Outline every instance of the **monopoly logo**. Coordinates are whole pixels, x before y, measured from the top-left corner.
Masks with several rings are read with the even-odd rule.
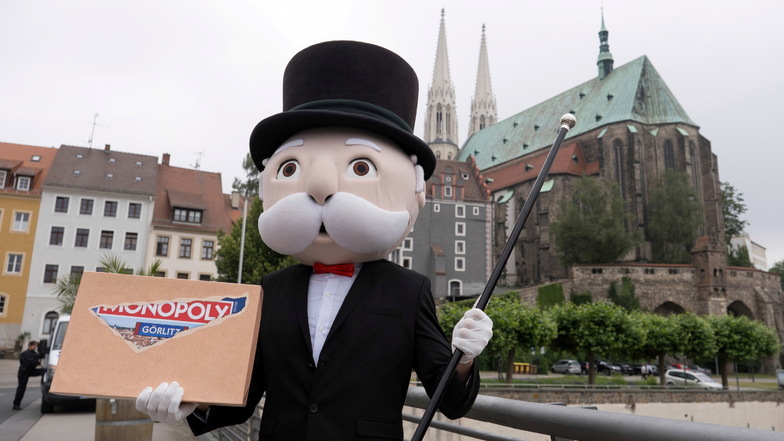
[[[158,320],[172,320],[199,323],[207,323],[213,320],[234,314],[242,310],[245,305],[245,298],[237,299],[226,298],[219,301],[211,301],[171,302],[125,305],[110,307],[98,307],[93,310],[100,316],[108,315]]]
[[[108,326],[117,335],[125,340],[135,350],[142,350],[177,336],[184,331],[191,331],[207,325],[216,320],[228,318],[241,312],[245,309],[247,297],[231,298],[227,297],[223,298],[216,297],[211,299],[201,300],[166,301],[154,303],[127,304],[114,306],[98,306],[90,308],[91,312]]]

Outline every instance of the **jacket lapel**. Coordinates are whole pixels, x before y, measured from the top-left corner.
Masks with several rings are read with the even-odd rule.
[[[293,300],[295,315],[308,348],[308,352],[312,355],[312,345],[309,327],[307,306],[308,304],[308,293],[309,279],[312,272],[312,267],[304,265],[297,265],[296,272],[291,279],[291,291],[293,294]]]
[[[385,261],[380,260],[376,261],[368,262],[363,263],[362,267],[339,310],[325,342],[325,348],[329,343],[330,339],[345,320],[370,290],[374,284],[379,283],[380,277],[386,268]]]

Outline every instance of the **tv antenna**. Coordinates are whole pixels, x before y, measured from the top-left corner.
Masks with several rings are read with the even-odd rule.
[[[97,124],[97,117],[100,115],[97,113],[94,114],[94,119],[92,123],[92,129],[90,137],[88,141],[88,147],[92,149],[92,144],[94,136],[95,127],[98,126],[105,127],[109,127],[101,124]]]
[[[200,169],[200,165],[201,159],[205,154],[204,155],[204,151],[200,151],[198,152],[197,153],[197,158],[194,164],[190,165],[195,169],[198,170]]]

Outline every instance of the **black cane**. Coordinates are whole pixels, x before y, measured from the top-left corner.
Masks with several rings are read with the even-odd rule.
[[[567,133],[576,123],[575,117],[571,114],[565,114],[560,121],[560,126],[555,140],[536,179],[512,231],[500,255],[492,273],[482,293],[474,306],[479,309],[484,310],[488,304],[502,271],[512,252],[516,241],[537,199],[550,168]],[[426,431],[432,420],[442,397],[447,383],[454,373],[457,365],[463,354],[461,350],[455,349],[414,434],[410,441],[422,441]]]

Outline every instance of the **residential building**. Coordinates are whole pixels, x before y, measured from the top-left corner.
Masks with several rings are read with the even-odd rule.
[[[113,151],[108,144],[104,149],[97,149],[63,145],[59,149],[43,187],[40,214],[35,235],[34,256],[29,274],[27,299],[22,327],[36,338],[47,338],[59,313],[60,304],[55,294],[57,278],[87,271],[103,271],[99,261],[103,256],[113,256],[123,260],[129,273],[144,266],[148,231],[152,216],[157,178],[157,157]]]
[[[741,235],[732,238],[730,245],[733,250],[737,250],[743,247],[746,247],[751,261],[755,268],[764,271],[768,271],[768,265],[765,247],[751,240],[749,233],[744,231]]]
[[[0,143],[0,262],[3,266],[0,272],[0,349],[13,348],[18,337],[23,333],[22,322],[24,314],[29,275],[34,254],[34,241],[37,229],[43,185],[57,152],[55,148],[40,147],[6,143]]]
[[[219,231],[230,232],[232,224],[232,208],[230,198],[222,193],[221,174],[170,166],[170,154],[164,154],[161,163],[158,167],[158,182],[155,209],[151,224],[151,232],[148,239],[146,262],[150,264],[156,260],[161,260],[161,265],[158,276],[172,278],[199,280],[214,280],[217,276],[217,270],[214,259],[218,243],[217,236]]]

